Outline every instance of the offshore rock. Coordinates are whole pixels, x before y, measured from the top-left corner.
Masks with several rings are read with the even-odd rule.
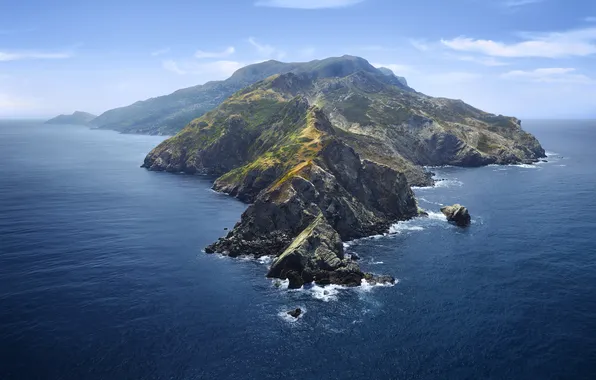
[[[459,204],[454,204],[456,205],[442,207],[441,212],[446,216],[448,221],[452,222],[461,227],[465,227],[471,224],[471,217],[469,213],[467,208]]]

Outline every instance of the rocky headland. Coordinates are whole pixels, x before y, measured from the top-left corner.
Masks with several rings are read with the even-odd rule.
[[[217,252],[231,256],[249,255],[274,257],[268,277],[288,279],[294,288],[310,282],[356,286],[364,280],[374,283],[394,281],[390,276],[377,276],[363,272],[357,262],[344,253],[342,241],[349,240],[386,232],[391,224],[418,216],[419,210],[410,186],[432,185],[431,175],[422,168],[426,165],[480,166],[490,164],[508,164],[535,161],[544,156],[544,150],[533,136],[522,130],[518,119],[486,113],[457,100],[429,97],[410,88],[404,79],[375,68],[362,58],[346,56],[306,64],[302,69],[296,64],[295,72],[274,75],[237,92],[212,111],[193,121],[175,136],[165,141],[148,154],[142,166],[150,170],[217,175],[213,188],[251,204],[229,233],[205,249],[209,253]]]

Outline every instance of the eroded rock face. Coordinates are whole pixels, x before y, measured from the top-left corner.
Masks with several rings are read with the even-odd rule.
[[[446,216],[448,221],[452,222],[461,227],[465,227],[471,224],[471,217],[469,213],[467,208],[459,204],[454,204],[456,205],[442,207],[441,212]]]
[[[360,286],[364,275],[357,263],[344,255],[342,240],[348,240],[385,232],[392,223],[414,217],[418,212],[413,193],[404,176],[390,168],[363,160],[349,147],[338,141],[331,141],[314,161],[279,184],[261,193],[253,205],[248,208],[232,232],[207,248],[206,252],[219,252],[232,256],[251,254],[256,256],[271,255],[276,256],[268,274],[269,277],[289,279],[291,289],[313,281],[319,284],[338,284],[350,286]]]

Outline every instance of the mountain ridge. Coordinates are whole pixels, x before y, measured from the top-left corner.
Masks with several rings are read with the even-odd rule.
[[[204,84],[177,90],[172,93],[136,102],[128,106],[121,107],[106,111],[91,122],[92,127],[102,129],[110,129],[125,133],[132,133],[166,135],[172,135],[176,133],[194,119],[215,108],[231,95],[240,90],[272,75],[292,72],[301,73],[314,71],[318,68],[321,75],[333,75],[333,70],[354,69],[370,64],[361,58],[345,55],[345,56],[302,62],[286,63],[274,60],[270,60],[253,64],[240,68],[227,79],[222,81],[211,81]],[[347,66],[344,62],[351,62]]]

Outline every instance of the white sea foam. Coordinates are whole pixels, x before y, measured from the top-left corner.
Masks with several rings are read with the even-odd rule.
[[[546,151],[545,154],[547,157],[556,156],[560,156],[560,154],[559,153]]]
[[[258,262],[262,264],[268,265],[269,264],[273,261],[273,257],[271,256],[263,256],[259,258],[258,257],[257,262]]]
[[[390,227],[389,232],[392,234],[396,234],[411,231],[420,231],[424,230],[424,228],[420,226],[416,225],[412,225],[412,222],[414,222],[417,220],[409,220],[411,221],[399,222],[395,224],[394,224]]]
[[[515,165],[510,165],[516,167],[528,169],[538,169],[539,167],[533,164],[517,164]]]
[[[371,284],[365,279],[363,279],[361,283],[361,287],[355,288],[358,292],[364,292],[364,293],[372,291],[372,289],[379,287],[393,287],[400,281],[396,279],[394,284],[389,283],[385,283]]]
[[[431,201],[423,197],[420,197],[419,199],[424,202],[431,204],[439,205],[440,206],[444,206],[444,204],[442,203],[437,202],[433,201]]]
[[[345,250],[346,250],[352,246],[356,243],[356,240],[350,240],[352,241],[343,242],[344,251]]]
[[[371,261],[370,264],[373,265],[380,265],[385,263],[382,261]]]
[[[289,280],[287,279],[283,280],[279,279],[272,279],[271,281],[271,285],[276,288],[281,289],[287,290],[289,285]]]
[[[446,219],[445,215],[442,213],[441,212],[427,211],[428,215],[427,218],[433,220],[438,220],[445,221]]]
[[[455,179],[441,179],[436,182],[435,186],[438,188],[455,187],[459,187],[463,186],[463,182],[460,181]]]
[[[314,284],[308,289],[306,289],[311,295],[313,298],[324,301],[324,302],[337,301],[338,297],[339,291],[347,289],[348,288],[338,285],[331,285],[321,286]]]

